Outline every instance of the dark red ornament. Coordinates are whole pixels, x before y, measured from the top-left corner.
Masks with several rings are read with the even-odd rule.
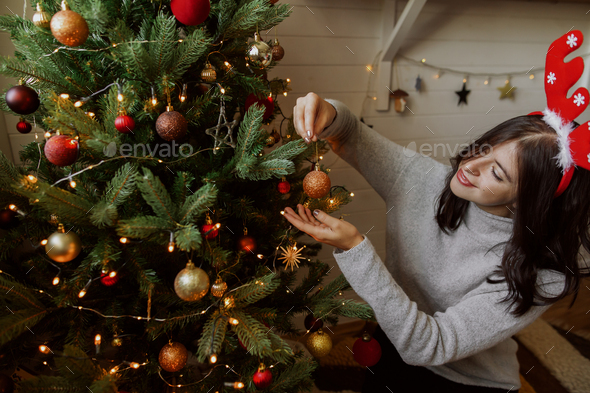
[[[16,212],[9,209],[3,209],[1,210],[0,211],[0,229],[7,230],[14,228],[18,223],[17,213]]]
[[[311,332],[314,332],[323,327],[323,322],[320,318],[315,318],[312,314],[308,314],[305,319],[304,322],[305,328]]]
[[[252,379],[257,389],[264,389],[268,387],[272,382],[272,374],[268,368],[262,363],[260,363],[257,372],[254,374]]]
[[[25,134],[29,133],[32,129],[32,125],[28,122],[21,118],[16,127],[20,134]]]
[[[44,149],[45,156],[50,162],[57,166],[67,166],[71,165],[76,161],[78,157],[79,145],[77,140],[65,135],[55,135],[47,140]]]
[[[282,177],[282,181],[278,184],[278,190],[281,194],[285,194],[289,192],[290,190],[290,184],[287,182],[285,177]]]
[[[363,333],[362,337],[356,340],[353,346],[352,353],[353,351],[353,356],[356,362],[363,366],[370,367],[376,364],[380,360],[382,352],[379,342],[375,339],[371,337],[370,333]]]
[[[267,120],[273,113],[274,109],[274,103],[272,97],[259,98],[251,92],[246,99],[245,104],[245,111],[248,111],[249,107],[256,103],[265,106],[265,111],[263,116],[263,120]]]
[[[115,126],[118,131],[125,134],[129,133],[133,131],[135,127],[135,123],[132,117],[128,115],[121,115],[116,118],[115,122]]]
[[[101,273],[100,280],[103,285],[107,286],[111,286],[115,284],[119,281],[119,275],[117,274],[111,277],[110,272],[106,272],[104,271],[102,272]]]
[[[13,379],[9,376],[4,374],[0,374],[0,393],[12,393],[14,392],[15,386]]]
[[[277,3],[279,1],[277,0],[270,0],[270,3],[273,4]]]
[[[206,239],[210,239],[215,238],[218,234],[218,230],[214,224],[208,214],[207,213],[206,220],[206,224],[204,224],[201,228],[201,234],[205,236]],[[208,231],[212,229],[212,228],[216,228],[210,232],[206,235],[204,234]]]
[[[21,115],[27,115],[36,111],[40,104],[39,96],[35,90],[27,86],[21,85],[14,86],[7,91],[5,98],[8,107],[14,112]]]
[[[210,0],[171,0],[170,7],[177,20],[185,25],[192,26],[198,25],[204,22],[210,14]]]
[[[237,247],[239,251],[254,252],[256,249],[256,244],[255,240],[252,236],[248,236],[246,232],[245,234],[238,237],[237,243]]]

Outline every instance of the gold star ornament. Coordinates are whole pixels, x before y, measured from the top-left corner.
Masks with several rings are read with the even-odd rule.
[[[299,267],[299,263],[298,259],[305,259],[305,257],[301,256],[300,253],[305,247],[298,249],[297,244],[296,242],[294,246],[290,246],[286,249],[282,246],[280,247],[284,255],[278,259],[285,259],[282,263],[286,263],[285,270],[289,267],[291,267],[291,271],[293,271],[293,267]]]
[[[498,87],[497,89],[501,92],[500,99],[509,98],[513,100],[514,100],[514,98],[513,94],[517,87],[511,86],[509,81],[506,81],[506,84],[502,87]]]

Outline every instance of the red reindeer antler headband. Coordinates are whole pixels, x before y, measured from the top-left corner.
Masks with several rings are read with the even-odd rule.
[[[584,64],[582,57],[577,57],[565,64],[564,59],[570,53],[579,48],[583,41],[583,34],[578,30],[573,30],[554,41],[547,52],[545,72],[545,89],[547,100],[547,108],[541,112],[533,112],[528,115],[544,115],[543,120],[557,132],[560,151],[556,157],[558,166],[562,168],[563,176],[553,198],[558,197],[567,187],[571,180],[575,167],[580,166],[590,171],[590,122],[584,123],[575,129],[572,121],[582,113],[588,105],[590,95],[587,89],[583,87],[578,88],[569,99],[566,92],[579,80],[583,72]]]

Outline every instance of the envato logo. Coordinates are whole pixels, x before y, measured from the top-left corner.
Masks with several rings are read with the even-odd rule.
[[[459,144],[455,144],[453,148],[447,144],[438,143],[433,145],[434,144],[425,143],[421,144],[418,150],[416,149],[417,145],[415,141],[413,141],[403,148],[403,153],[408,157],[413,157],[418,152],[423,155],[429,157],[434,153],[438,157],[455,157],[458,152],[460,157],[471,156],[477,156],[479,151],[481,156],[486,156],[492,152],[493,148],[492,146],[486,143],[482,144],[480,150],[477,143],[472,145],[467,143]],[[437,155],[437,148],[442,148],[442,155]]]
[[[118,153],[122,156],[130,156],[141,157],[146,156],[146,152],[153,157],[158,156],[163,158],[172,157],[187,157],[193,154],[193,148],[190,144],[186,143],[179,145],[174,140],[171,144],[161,144],[163,145],[155,144],[153,147],[145,144],[133,144],[125,143],[120,145],[118,149],[116,143],[112,142],[105,146],[103,150],[104,155],[108,157],[114,157]],[[139,149],[141,149],[141,155],[138,154]]]

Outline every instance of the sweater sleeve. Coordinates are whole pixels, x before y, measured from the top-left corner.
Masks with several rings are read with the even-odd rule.
[[[510,302],[498,303],[508,292],[505,284],[484,284],[465,295],[459,303],[448,308],[443,312],[435,312],[432,316],[418,310],[416,303],[410,299],[396,282],[379,257],[368,237],[364,234],[364,240],[354,247],[346,251],[334,247],[333,254],[342,272],[356,293],[373,308],[377,322],[398,351],[404,362],[411,365],[424,366],[435,366],[458,360],[487,349],[507,339],[531,323],[550,306],[534,306],[521,317],[516,317],[505,310]],[[554,296],[564,289],[564,280],[554,279],[543,283],[541,289],[550,293]],[[503,288],[499,290],[490,290],[490,288]]]
[[[384,201],[390,190],[405,168],[413,158],[414,153],[406,155],[403,147],[383,136],[359,120],[344,103],[333,99],[325,99],[336,108],[337,115],[333,122],[321,132],[320,139],[325,139],[330,145],[334,152],[357,170],[377,192]]]

